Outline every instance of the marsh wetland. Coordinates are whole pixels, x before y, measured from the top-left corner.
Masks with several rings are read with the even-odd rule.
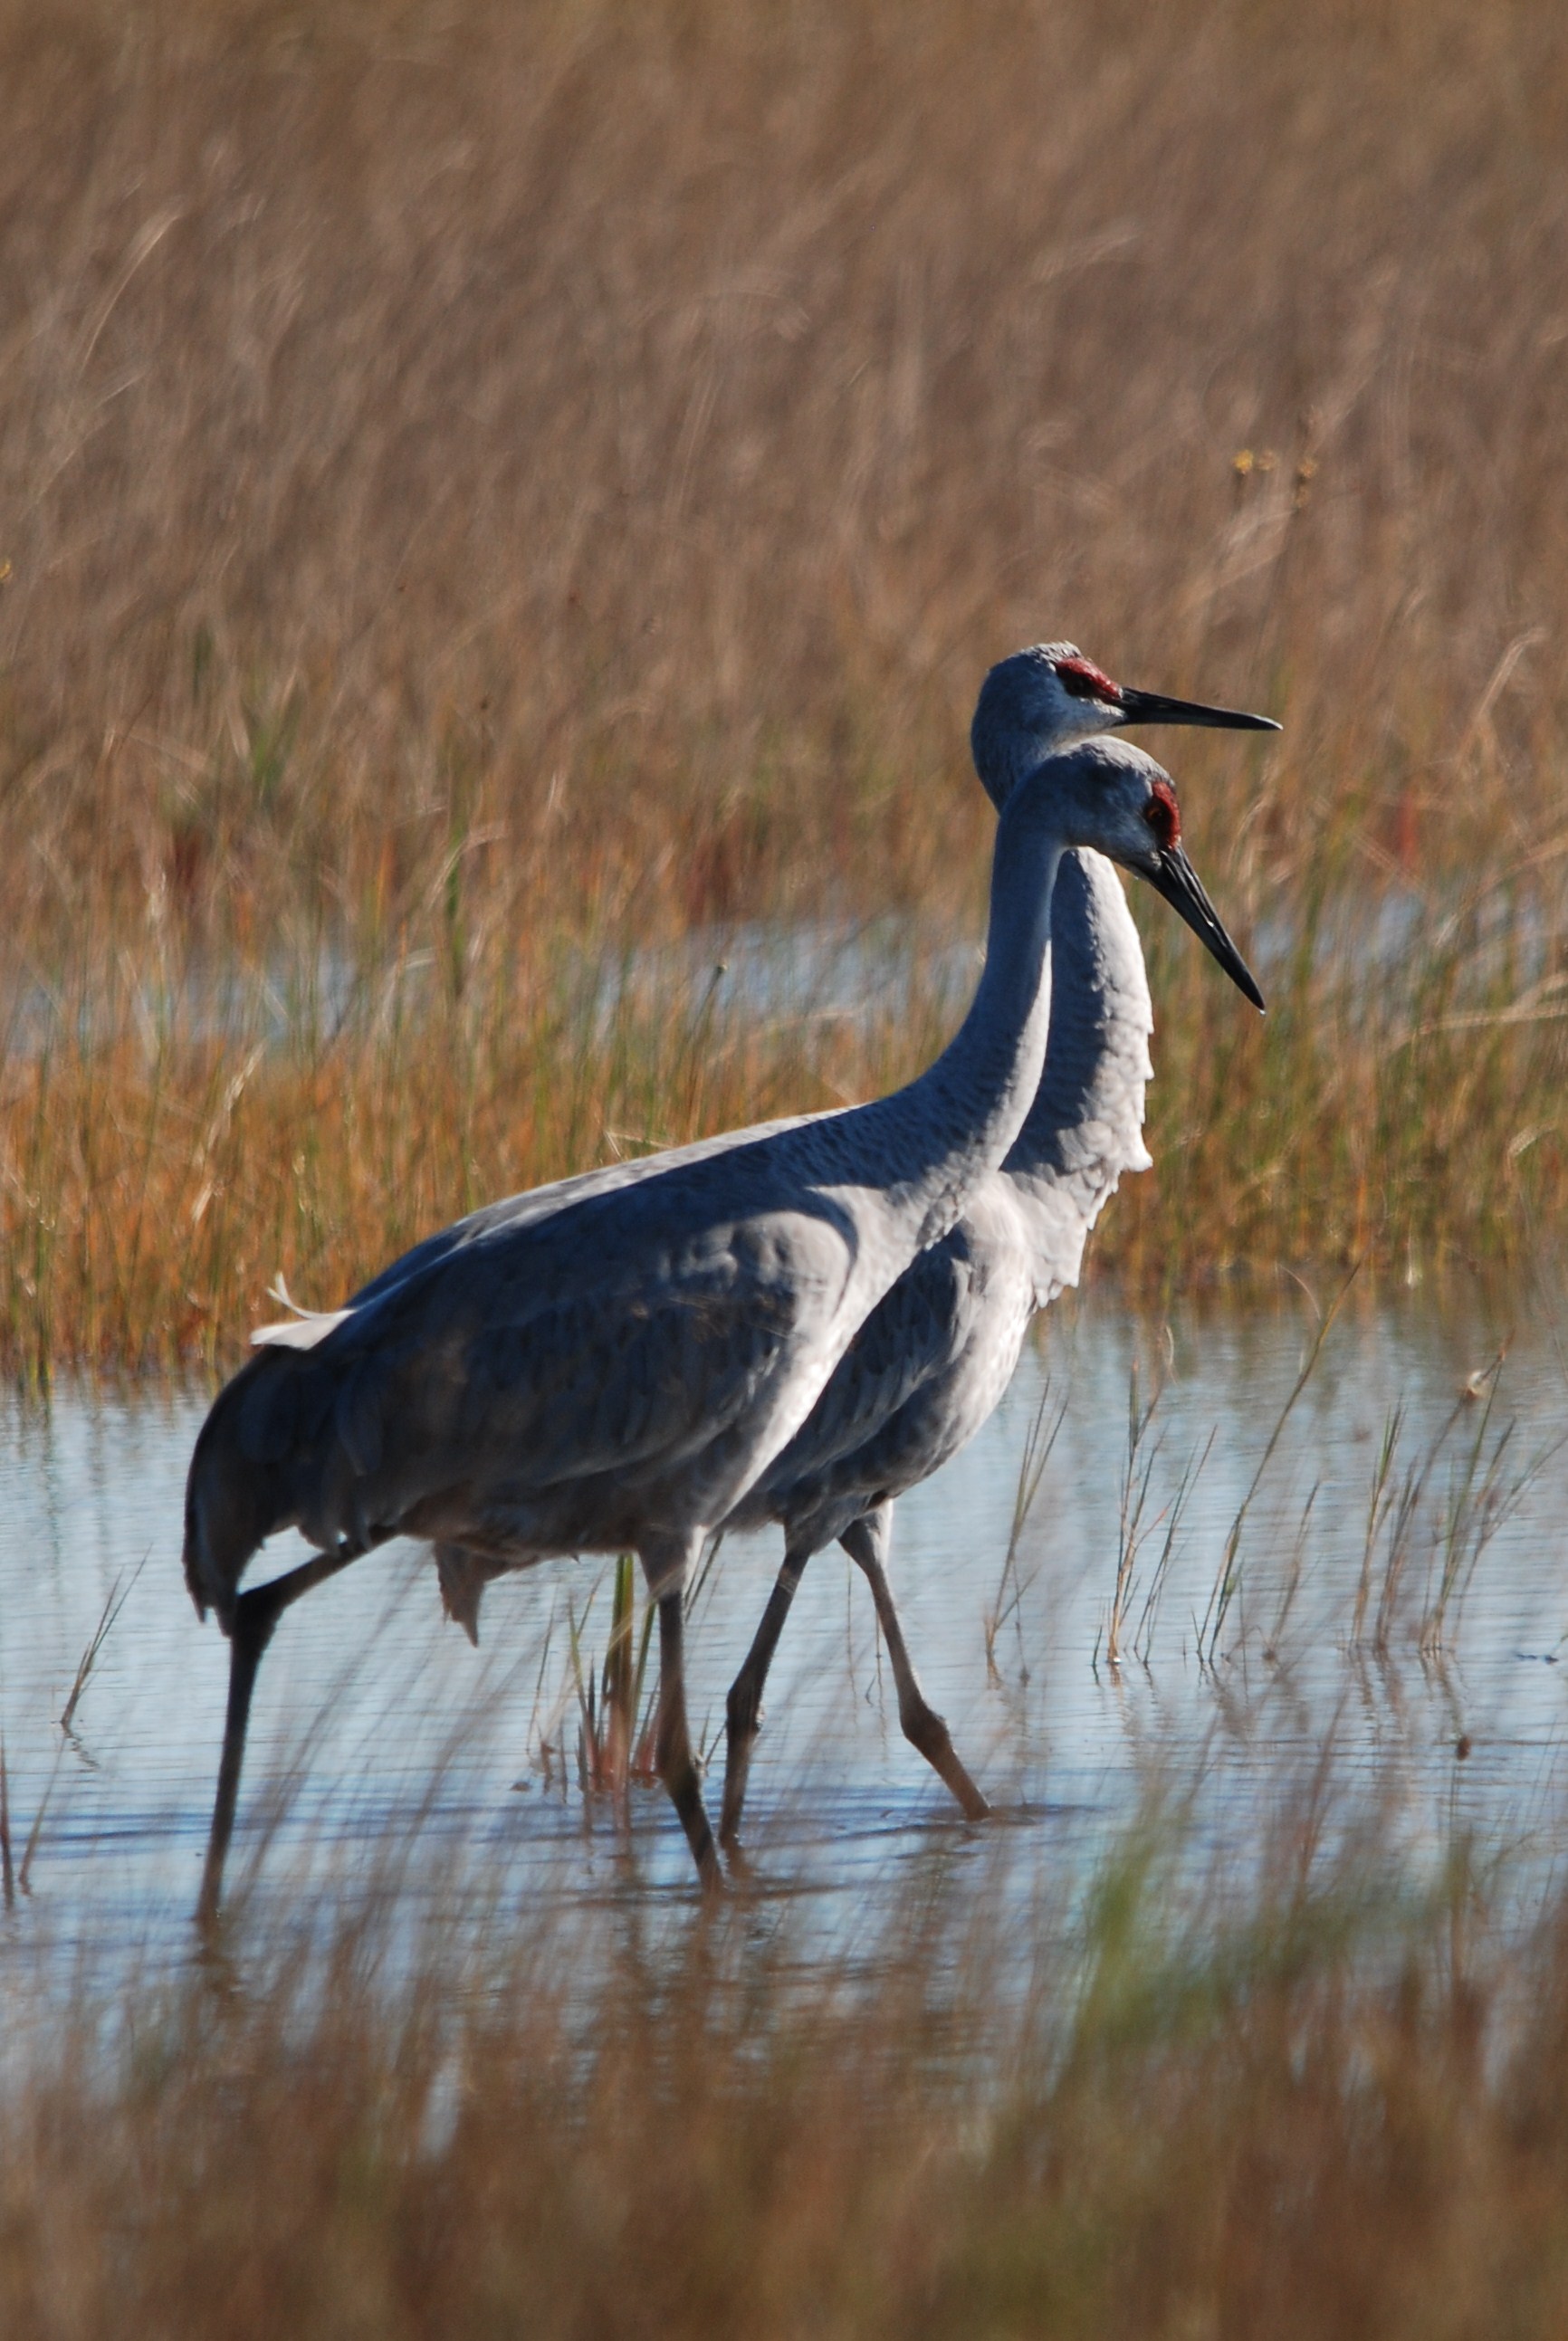
[[[1568,2325],[1568,1909],[1562,1872],[1568,1680],[1568,38],[1551,0],[883,5],[232,0],[0,0],[0,2326],[9,2341],[709,2334],[1533,2341]],[[876,1096],[932,1059],[973,981],[993,824],[965,751],[979,677],[1017,644],[1067,634],[1126,683],[1267,712],[1279,735],[1141,734],[1176,776],[1192,857],[1270,998],[1258,1021],[1161,906],[1135,899],[1155,1011],[1148,1174],[1126,1178],[985,1432],[900,1507],[894,1566],[916,1664],[997,1813],[969,1828],[903,1737],[866,1591],[835,1548],[812,1562],[770,1683],[735,1888],[705,1913],[643,1743],[642,1597],[613,1563],[555,1561],[488,1590],[477,1652],[443,1616],[428,1554],[388,1546],[287,1617],[262,1677],[225,1925],[191,1927],[221,1724],[226,1652],[179,1581],[181,1489],[195,1429],[275,1286],[328,1308],[406,1245],[485,1199],[714,1130]],[[692,1606],[693,1718],[717,1779],[724,1695],[779,1559],[774,1537],[728,1541]]]

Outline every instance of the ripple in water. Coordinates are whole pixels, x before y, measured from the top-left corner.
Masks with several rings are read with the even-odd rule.
[[[1006,1828],[969,1831],[903,1737],[864,1585],[836,1548],[812,1563],[775,1661],[748,1805],[747,1841],[763,1886],[801,1896],[841,1938],[938,1844],[962,1861],[990,1861],[1003,1839],[1012,1892],[1092,1861],[1160,1783],[1180,1787],[1193,1858],[1243,1866],[1332,1748],[1335,1782],[1373,1797],[1412,1856],[1438,1858],[1458,1834],[1511,1852],[1515,1880],[1541,1882],[1555,1847],[1568,1632],[1562,1523],[1568,1515],[1568,1380],[1554,1324],[1532,1320],[1488,1371],[1520,1311],[1351,1298],[1263,1463],[1314,1333],[1305,1309],[1186,1309],[1165,1328],[1098,1300],[1056,1310],[995,1419],[963,1458],[901,1506],[894,1559],[909,1639],[926,1688]],[[604,1653],[611,1594],[604,1563],[558,1561],[490,1589],[479,1654],[443,1618],[427,1555],[404,1543],[370,1557],[289,1613],[261,1673],[232,1873],[264,1903],[298,1897],[303,1879],[436,1878],[451,1853],[504,1891],[584,1902],[631,1894],[683,1908],[695,1902],[683,1839],[659,1790],[634,1790],[626,1818],[578,1787],[576,1673]],[[183,1476],[205,1400],[176,1390],[118,1395],[62,1387],[48,1410],[10,1406],[0,1459],[0,1690],[15,1861],[32,1849],[9,1928],[108,1959],[160,1957],[187,1943],[221,1734],[227,1649],[192,1613],[178,1568]],[[726,1545],[695,1603],[689,1653],[693,1722],[722,1768],[724,1693],[754,1631],[779,1555],[776,1534]],[[80,1660],[116,1591],[122,1604],[62,1732]],[[1106,1653],[1118,1557],[1133,1544],[1117,1667]],[[1044,1459],[1028,1516],[1014,1529],[1031,1441]],[[1138,1409],[1158,1400],[1130,1450],[1134,1368]]]

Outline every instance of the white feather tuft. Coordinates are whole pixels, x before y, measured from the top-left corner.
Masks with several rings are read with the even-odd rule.
[[[330,1312],[309,1310],[294,1302],[281,1272],[267,1294],[292,1313],[289,1319],[253,1330],[251,1346],[271,1346],[306,1350],[318,1344],[353,1312],[347,1308]]]

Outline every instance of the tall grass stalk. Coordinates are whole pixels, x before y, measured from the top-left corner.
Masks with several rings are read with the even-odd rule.
[[[1321,1320],[1296,1380],[1283,1404],[1247,1489],[1233,1517],[1197,1637],[1197,1654],[1211,1666],[1214,1663],[1220,1638],[1240,1584],[1242,1543],[1245,1522],[1289,1420],[1314,1372],[1325,1343],[1359,1270],[1359,1261],[1353,1269]]]
[[[1186,1506],[1213,1449],[1218,1427],[1211,1427],[1202,1448],[1190,1455],[1164,1512],[1165,1530],[1157,1561],[1149,1577],[1133,1641],[1134,1653],[1146,1670],[1149,1666],[1158,1610],[1176,1548],[1176,1540]]]
[[[1151,1486],[1164,1441],[1163,1437],[1148,1435],[1164,1393],[1164,1380],[1158,1378],[1146,1403],[1142,1401],[1139,1366],[1135,1358],[1129,1377],[1127,1443],[1122,1475],[1117,1563],[1104,1636],[1104,1656],[1113,1669],[1121,1664],[1123,1631],[1134,1590],[1138,1555],[1145,1538],[1159,1527],[1162,1513],[1145,1524],[1144,1516],[1149,1503]]]
[[[1282,1656],[1286,1629],[1301,1587],[1313,1513],[1322,1489],[1322,1481],[1313,1484],[1303,1505],[1273,1619],[1263,1640],[1263,1658],[1273,1664]]]
[[[5,1907],[7,1911],[14,1909],[15,1901],[15,1882],[10,1825],[8,1774],[4,1737],[0,1734],[0,1890],[3,1894]]]
[[[1387,1414],[1371,1480],[1363,1555],[1353,1610],[1350,1638],[1351,1648],[1358,1648],[1363,1640],[1373,1582],[1373,1556],[1392,1510],[1400,1501],[1399,1490],[1393,1476],[1404,1421],[1404,1404],[1402,1400]]]
[[[1009,1618],[1018,1622],[1028,1582],[1020,1575],[1019,1554],[1021,1541],[1041,1491],[1046,1470],[1066,1414],[1067,1400],[1053,1402],[1051,1377],[1045,1376],[1021,1452],[1006,1549],[995,1596],[983,1619],[987,1670],[994,1682],[1002,1679],[996,1658],[996,1639]],[[1024,1681],[1029,1674],[1024,1660],[1020,1623],[1020,1662]]]
[[[1406,1425],[1403,1405],[1390,1411],[1371,1481],[1363,1550],[1351,1620],[1350,1648],[1363,1643],[1374,1581],[1378,1598],[1372,1617],[1372,1649],[1379,1658],[1387,1658],[1418,1544],[1426,1544],[1428,1570],[1413,1635],[1423,1658],[1437,1659],[1445,1648],[1452,1617],[1460,1608],[1486,1548],[1518,1509],[1556,1445],[1520,1460],[1515,1457],[1515,1423],[1493,1428],[1493,1413],[1504,1358],[1501,1353],[1468,1380],[1422,1454],[1400,1467],[1400,1447]],[[1434,1509],[1431,1490],[1440,1465],[1450,1456],[1455,1432],[1473,1416],[1473,1432],[1449,1463],[1446,1489]]]
[[[65,1707],[58,1720],[62,1733],[71,1735],[76,1709],[105,1643],[151,1555],[150,1546],[122,1589],[123,1579],[117,1576],[105,1599],[97,1623],[79,1659]]]
[[[655,1708],[651,1698],[644,1712],[644,1696],[654,1611],[653,1601],[644,1598],[640,1625],[637,1618],[636,1560],[630,1553],[618,1556],[613,1573],[611,1619],[604,1657],[596,1684],[592,1667],[584,1673],[578,1659],[578,1630],[573,1621],[572,1651],[579,1703],[578,1777],[584,1790],[624,1798],[630,1783],[657,1784],[654,1750]]]

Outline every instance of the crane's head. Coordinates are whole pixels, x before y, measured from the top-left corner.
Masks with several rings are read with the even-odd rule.
[[[978,775],[999,810],[1019,780],[1041,760],[1081,740],[1138,723],[1155,722],[1273,732],[1281,727],[1269,718],[1134,690],[1114,682],[1070,643],[1034,644],[994,665],[983,685],[971,732],[972,750]]]
[[[1019,797],[1017,813],[1037,808],[1066,846],[1094,848],[1150,883],[1189,925],[1249,1001],[1262,1011],[1263,996],[1213,908],[1182,845],[1180,812],[1172,778],[1154,760],[1131,743],[1098,736],[1038,763]]]

